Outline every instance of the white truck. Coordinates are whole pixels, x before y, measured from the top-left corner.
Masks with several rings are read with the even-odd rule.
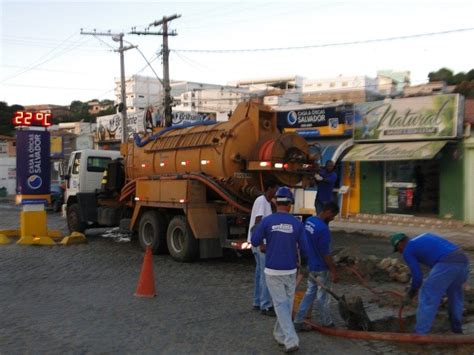
[[[68,163],[65,176],[66,182],[66,189],[63,208],[63,215],[66,215],[68,226],[70,230],[76,230],[78,225],[81,225],[83,220],[80,216],[80,209],[78,203],[77,194],[80,193],[94,192],[100,188],[103,174],[107,167],[109,162],[122,156],[119,151],[85,149],[72,152]]]

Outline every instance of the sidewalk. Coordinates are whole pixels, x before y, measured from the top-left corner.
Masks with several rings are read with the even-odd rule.
[[[414,223],[404,223],[403,225],[384,223],[381,220],[376,223],[366,223],[358,221],[354,218],[340,218],[331,222],[330,227],[332,231],[337,231],[349,233],[357,233],[371,236],[388,238],[392,234],[396,232],[402,232],[411,237],[427,232],[431,232],[447,239],[455,243],[460,246],[465,250],[474,251],[474,225],[468,225],[454,224],[451,226],[443,225],[439,228],[434,224],[421,227],[421,223],[417,225],[408,225]]]

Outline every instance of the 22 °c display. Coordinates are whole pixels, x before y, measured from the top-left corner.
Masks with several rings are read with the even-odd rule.
[[[22,111],[18,111],[14,113],[13,122],[13,126],[36,126],[47,127],[51,126],[52,117],[51,113]]]

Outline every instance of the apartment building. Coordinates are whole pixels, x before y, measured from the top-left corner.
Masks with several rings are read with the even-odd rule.
[[[324,104],[334,102],[355,103],[378,100],[381,96],[378,90],[378,82],[376,78],[372,78],[365,76],[341,76],[332,78],[314,79],[304,79],[302,87],[302,101],[305,103],[311,103]]]

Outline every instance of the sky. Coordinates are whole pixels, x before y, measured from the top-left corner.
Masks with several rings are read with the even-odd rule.
[[[154,76],[143,57],[149,60],[155,72],[162,78],[161,58],[157,58],[162,42],[162,36],[141,36],[129,34],[132,27],[143,31],[151,23],[165,16],[180,14],[168,27],[178,35],[169,38],[171,79],[221,84],[239,80],[297,75],[311,79],[334,77],[340,75],[364,75],[375,78],[377,70],[410,70],[412,84],[426,83],[428,73],[445,66],[456,72],[474,69],[474,25],[473,21],[474,1],[402,0],[347,1],[327,0],[297,1],[178,1],[44,1],[0,0],[0,100],[12,105],[50,104],[69,105],[73,100],[114,99],[114,79],[120,76],[119,53],[112,51],[119,45],[109,37],[80,35],[81,28],[85,31],[124,33],[126,41],[139,47],[125,52],[125,70],[127,76],[136,74]],[[385,39],[428,33],[433,35],[402,39]],[[221,53],[216,50],[251,49],[247,51]],[[374,40],[382,41],[356,44],[346,43]],[[461,29],[470,29],[444,34],[436,33]],[[211,50],[208,52],[194,52],[190,50]],[[281,50],[264,50],[270,48],[286,48]],[[295,47],[313,46],[304,50]]]

